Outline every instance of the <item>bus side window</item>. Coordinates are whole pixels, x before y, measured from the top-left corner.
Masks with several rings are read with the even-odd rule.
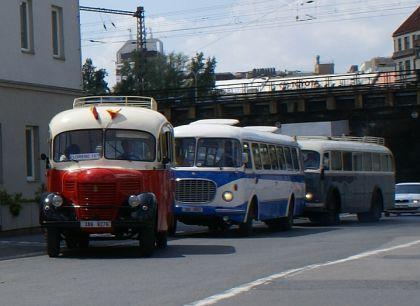
[[[298,157],[297,150],[296,148],[291,148],[292,158],[293,168],[295,171],[299,171],[300,169],[299,165],[299,161]]]
[[[352,171],[352,153],[350,152],[343,152],[343,170],[346,171]]]
[[[388,167],[387,168],[389,172],[393,172],[395,170],[394,167],[394,161],[392,155],[387,155],[387,163]]]
[[[372,171],[372,154],[369,152],[363,152],[363,170],[366,171]]]
[[[323,169],[325,170],[329,170],[330,168],[330,154],[329,152],[325,152],[323,155]]]
[[[377,153],[372,153],[372,157],[373,171],[380,171],[380,155]]]
[[[287,170],[293,170],[293,164],[292,159],[291,152],[289,147],[284,147],[283,149],[285,154],[286,166]]]
[[[353,171],[363,171],[362,160],[362,153],[358,152],[353,152]]]
[[[243,143],[243,154],[244,152],[247,156],[247,160],[248,159],[246,163],[245,164],[245,168],[250,169],[252,169],[252,160],[250,152],[250,148],[248,143]]]
[[[381,170],[382,172],[386,172],[389,171],[388,168],[387,155],[385,154],[381,154],[380,156]]]
[[[260,150],[262,159],[263,167],[266,170],[271,170],[271,163],[269,154],[267,145],[265,144],[260,144]]]
[[[279,169],[278,161],[276,151],[276,147],[273,145],[269,145],[269,149],[270,153],[271,163],[272,169],[276,170]]]
[[[284,155],[283,148],[279,146],[277,146],[276,149],[278,159],[280,168],[281,170],[285,170],[286,168],[286,164]]]
[[[331,170],[336,170],[341,171],[342,169],[342,156],[341,151],[332,151],[331,154]]]
[[[261,160],[260,151],[259,147],[257,143],[252,143],[252,152],[255,168],[255,169],[259,170],[262,169],[262,165]]]

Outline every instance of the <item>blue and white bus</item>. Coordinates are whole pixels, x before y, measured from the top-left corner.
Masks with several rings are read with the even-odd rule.
[[[176,167],[174,169],[176,180],[176,190],[174,208],[175,219],[184,223],[207,226],[211,229],[225,228],[233,224],[239,225],[239,232],[245,236],[250,234],[252,230],[253,220],[262,220],[272,229],[288,229],[292,227],[293,217],[301,214],[303,210],[305,190],[303,167],[300,149],[297,143],[293,138],[275,133],[276,127],[235,127],[238,121],[233,119],[208,119],[194,122],[188,125],[180,126],[175,128]]]

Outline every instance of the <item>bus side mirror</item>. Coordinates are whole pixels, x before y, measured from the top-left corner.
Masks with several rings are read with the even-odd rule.
[[[325,176],[325,170],[322,166],[320,174],[320,179],[323,180],[324,180]]]
[[[44,153],[43,152],[40,156],[41,160],[45,161],[46,163],[46,169],[50,169],[50,161],[48,156]]]
[[[249,162],[248,155],[247,153],[242,153],[242,164],[247,164]]]
[[[169,164],[170,163],[170,159],[167,157],[163,157],[162,160],[162,164],[165,165]]]

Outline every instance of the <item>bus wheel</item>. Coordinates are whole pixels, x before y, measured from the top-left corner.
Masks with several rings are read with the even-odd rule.
[[[78,239],[78,244],[79,248],[85,249],[89,247],[89,234],[85,233],[83,233]]]
[[[377,191],[375,191],[372,196],[371,202],[371,206],[369,211],[364,213],[358,213],[357,215],[359,222],[364,222],[362,223],[369,222],[377,222],[381,218],[382,212],[383,203],[381,194]]]
[[[155,247],[156,238],[155,231],[153,228],[145,228],[147,229],[143,229],[139,235],[139,244],[140,252],[141,256],[145,257],[149,257],[153,254]]]
[[[280,225],[280,229],[285,230],[289,230],[293,227],[293,223],[294,215],[293,217],[294,211],[294,200],[292,197],[289,207],[287,217],[281,220]]]
[[[338,196],[334,192],[330,192],[327,198],[327,211],[323,213],[318,215],[317,217],[320,223],[327,226],[339,224],[340,223],[339,208],[339,201]]]
[[[177,219],[174,217],[173,217],[168,228],[168,230],[167,234],[172,237],[176,235],[177,227]]]
[[[76,237],[73,237],[75,236],[71,234],[67,234],[65,237],[65,242],[66,246],[68,249],[72,249],[77,248],[78,245]]]
[[[58,257],[58,256],[60,252],[60,247],[61,235],[58,229],[54,228],[49,228],[46,230],[47,250],[47,254],[51,257]]]
[[[158,231],[156,237],[156,247],[159,249],[163,249],[167,247],[167,231]]]
[[[239,230],[238,228],[239,234],[243,237],[247,237],[251,235],[253,230],[254,209],[254,205],[252,202],[245,221],[245,222],[239,224]]]

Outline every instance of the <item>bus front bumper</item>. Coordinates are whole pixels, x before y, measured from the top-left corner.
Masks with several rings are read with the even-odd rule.
[[[230,207],[226,207],[203,205],[179,204],[178,203],[174,205],[174,214],[177,219],[187,224],[198,224],[207,225],[207,223],[212,223],[215,221],[221,221],[229,223],[241,223],[244,219],[247,212],[247,203],[237,206]]]

